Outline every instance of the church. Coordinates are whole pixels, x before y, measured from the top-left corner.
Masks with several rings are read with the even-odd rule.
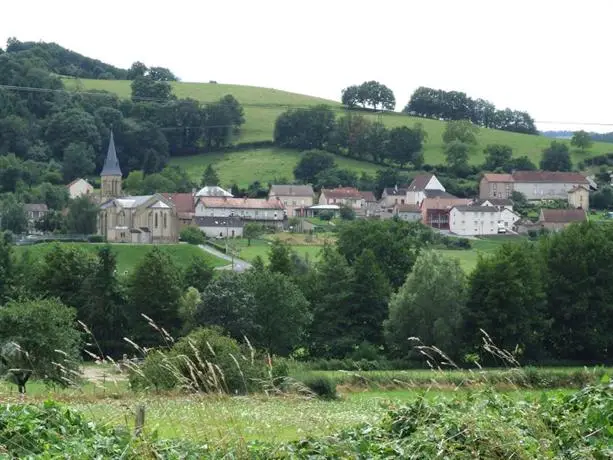
[[[104,237],[108,242],[119,243],[173,243],[178,241],[179,223],[176,207],[172,201],[158,193],[152,195],[136,196],[122,196],[122,174],[116,152],[112,130],[110,138],[107,154],[101,174],[101,203],[98,218],[98,234]]]

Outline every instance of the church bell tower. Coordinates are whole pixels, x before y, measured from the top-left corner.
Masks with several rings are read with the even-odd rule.
[[[121,196],[122,192],[122,174],[116,152],[114,141],[113,131],[111,129],[109,144],[107,154],[101,174],[101,195],[103,199],[115,198]]]

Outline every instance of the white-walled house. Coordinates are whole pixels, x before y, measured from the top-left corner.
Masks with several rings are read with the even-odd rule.
[[[209,238],[227,238],[242,237],[244,225],[244,221],[237,217],[231,217],[223,218],[215,217],[195,216],[193,220],[194,224]]]
[[[465,236],[486,235],[493,235],[506,232],[512,230],[514,223],[521,218],[512,211],[507,208],[498,206],[478,206],[470,205],[468,206],[455,206],[450,210],[449,217],[449,229],[452,233]]]
[[[93,194],[94,188],[87,180],[80,178],[76,179],[67,185],[68,192],[71,199],[74,199],[84,195],[88,195]]]
[[[420,205],[427,195],[426,191],[437,191],[446,192],[446,189],[434,174],[425,174],[423,175],[419,175],[415,177],[407,189],[406,194],[406,202],[401,204]]]
[[[498,206],[503,207],[512,211],[513,211],[513,201],[509,199],[491,198],[486,199],[477,199],[472,202],[471,205],[478,206]]]
[[[254,221],[269,225],[281,226],[285,219],[285,209],[282,201],[275,199],[262,199],[240,198],[218,197],[200,197],[197,202],[195,212],[195,217],[238,217],[246,221]]]

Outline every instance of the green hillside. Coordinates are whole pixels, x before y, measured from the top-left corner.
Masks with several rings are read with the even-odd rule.
[[[189,264],[193,257],[197,257],[201,259],[210,266],[214,267],[227,265],[227,262],[205,252],[196,246],[183,244],[156,245],[156,247],[162,251],[168,254],[177,267],[183,268]],[[152,248],[152,246],[146,245],[116,244],[111,247],[117,256],[117,269],[119,273],[132,270],[144,257]],[[33,259],[37,259],[43,257],[52,248],[54,243],[43,243],[30,246],[16,246],[15,251],[18,256],[28,251]],[[89,252],[95,253],[101,245],[99,244],[75,243],[60,243],[64,245],[72,245],[77,246]]]
[[[247,142],[272,140],[275,121],[278,115],[291,106],[310,106],[324,103],[337,109],[340,115],[345,111],[339,102],[272,89],[248,86],[205,83],[194,83],[172,82],[174,93],[179,98],[189,97],[205,102],[214,101],[227,94],[231,94],[244,105],[246,122],[243,126],[241,135],[238,142]],[[527,155],[536,165],[540,160],[542,150],[549,145],[552,139],[542,136],[535,136],[496,130],[481,128],[478,137],[478,144],[473,150],[470,161],[473,165],[483,163],[483,149],[486,145],[496,143],[508,145],[513,148],[515,156]],[[368,118],[379,119],[388,127],[410,125],[420,122],[428,133],[428,139],[424,151],[426,163],[433,164],[444,163],[443,146],[441,136],[445,127],[445,122],[408,116],[398,113],[388,113],[383,115],[365,114]],[[130,81],[73,79],[65,78],[64,82],[67,88],[77,90],[107,90],[126,98],[130,96]],[[613,145],[599,142],[594,144],[589,153],[584,154],[573,150],[573,162],[577,162],[587,157],[613,151]],[[273,175],[291,177],[282,166],[278,169],[272,169]],[[206,159],[200,160],[173,160],[178,163],[183,162],[193,164],[198,161],[201,166],[206,166]],[[355,162],[355,169],[365,170],[370,169],[361,162]],[[279,157],[288,152],[276,150]],[[266,165],[261,167],[266,171],[270,167]],[[286,164],[294,160],[287,159]]]

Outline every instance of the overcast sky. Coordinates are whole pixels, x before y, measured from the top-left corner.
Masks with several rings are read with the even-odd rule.
[[[5,0],[0,9],[0,41],[14,36],[23,41],[53,41],[78,52],[127,69],[137,59],[151,66],[168,67],[184,81],[208,81],[269,87],[339,100],[341,88],[374,78],[394,90],[399,111],[417,86],[466,91],[469,96],[486,98],[499,107],[526,110],[535,118],[540,129],[576,129],[576,125],[550,125],[541,122],[612,123],[612,127],[585,126],[596,131],[613,131],[613,80],[610,69],[613,0],[511,0],[397,0],[350,0],[203,0],[199,1],[111,0],[96,3],[64,0]]]

